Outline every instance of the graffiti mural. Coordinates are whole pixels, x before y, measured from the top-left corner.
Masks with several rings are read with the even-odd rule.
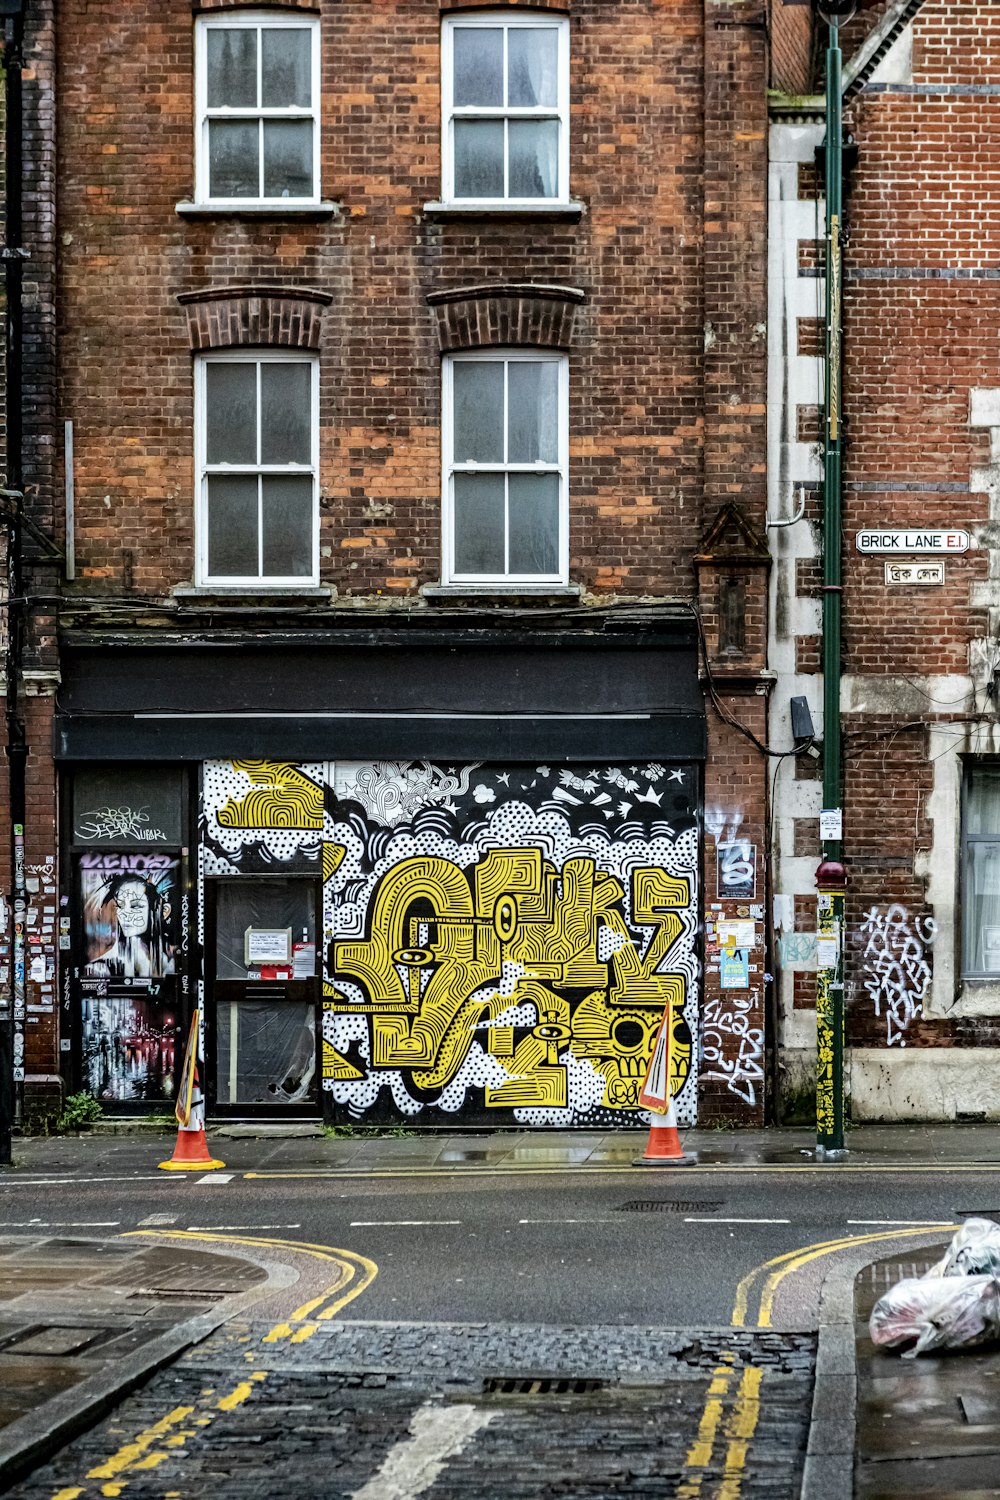
[[[318,870],[324,891],[324,987],[321,1064],[324,1087],[342,1118],[375,1122],[397,1119],[605,1127],[633,1124],[659,1019],[669,1006],[673,1019],[673,1085],[682,1124],[695,1118],[696,955],[698,844],[694,767],[435,766],[427,762],[289,765],[259,762],[214,762],[203,769],[202,875]]]
[[[858,931],[865,942],[863,953],[863,986],[874,1006],[876,1016],[886,1018],[887,1046],[904,1045],[907,1028],[920,1013],[931,981],[931,971],[928,952],[937,934],[937,922],[930,916],[914,917],[902,904],[894,903],[883,912],[873,905]]]

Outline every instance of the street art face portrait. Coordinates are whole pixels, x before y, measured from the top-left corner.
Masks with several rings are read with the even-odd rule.
[[[85,856],[80,871],[83,898],[85,954],[84,975],[93,978],[161,979],[175,972],[172,924],[176,862],[166,857],[115,855]]]
[[[693,1124],[696,1110],[697,955],[699,844],[697,769],[692,765],[442,765],[412,762],[309,764],[215,761],[204,768],[202,877],[302,868],[307,860],[323,878],[324,945],[321,1073],[336,1118],[354,1121],[610,1128],[636,1125],[640,1091],[660,1021],[669,1008],[672,1020],[671,1083],[681,1124]]]

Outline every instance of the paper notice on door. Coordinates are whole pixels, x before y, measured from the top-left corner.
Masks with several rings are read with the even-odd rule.
[[[316,970],[316,948],[314,943],[298,943],[293,945],[293,979],[298,980],[314,978]]]
[[[40,982],[45,980],[46,976],[45,956],[39,955],[32,957],[30,967],[30,980],[34,982]]]

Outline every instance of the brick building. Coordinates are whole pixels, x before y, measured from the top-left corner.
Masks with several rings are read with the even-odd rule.
[[[844,35],[845,122],[858,147],[843,198],[849,235],[844,254],[844,838],[848,874],[846,1009],[848,1056],[846,1085],[855,1118],[996,1118],[1000,1058],[1000,920],[998,916],[997,540],[1000,379],[997,366],[998,284],[997,66],[1000,24],[995,8],[968,0],[898,0],[861,8]],[[772,735],[781,740],[791,696],[806,694],[819,729],[820,514],[824,215],[814,150],[824,136],[823,109],[789,49],[771,106],[769,485],[771,518],[803,520],[769,531],[773,556],[769,664],[776,674]],[[809,1103],[815,1052],[815,873],[822,785],[804,758],[777,770],[773,869],[783,1088],[789,1105]]]
[[[764,1030],[768,554],[765,537],[767,47],[759,0],[570,0],[480,7],[397,0],[242,6],[31,0],[26,33],[26,483],[34,529],[24,540],[29,626],[21,677],[28,740],[26,1108],[42,1109],[63,1088],[89,1088],[110,1108],[163,1107],[188,1014],[203,999],[206,1090],[214,1111],[293,1110],[364,1122],[629,1125],[660,1017],[670,1009],[680,1117],[762,1119],[768,1091]]]

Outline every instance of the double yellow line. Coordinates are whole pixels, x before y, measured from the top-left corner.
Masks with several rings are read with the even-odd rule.
[[[685,1477],[675,1493],[675,1500],[700,1500],[707,1472],[712,1463],[721,1426],[726,1444],[722,1478],[715,1500],[739,1500],[749,1448],[759,1420],[763,1371],[750,1366],[743,1367],[734,1402],[727,1415],[725,1404],[736,1369],[736,1352],[724,1349],[710,1381],[696,1439],[685,1458]],[[954,1223],[929,1224],[835,1239],[786,1252],[755,1267],[738,1284],[730,1323],[735,1328],[771,1328],[776,1296],[784,1279],[811,1263],[839,1251],[865,1245],[954,1230]],[[756,1303],[757,1315],[755,1323],[748,1320],[752,1299]]]
[[[337,1266],[336,1278],[313,1298],[296,1308],[286,1320],[275,1324],[261,1339],[265,1345],[288,1341],[298,1343],[312,1336],[323,1322],[332,1318],[367,1289],[379,1272],[375,1262],[354,1252],[305,1242],[195,1231],[158,1229],[131,1231],[122,1236],[242,1245],[261,1249],[280,1248]],[[237,1381],[231,1390],[213,1400],[216,1390],[203,1391],[195,1405],[177,1407],[86,1473],[86,1479],[98,1482],[102,1497],[120,1496],[129,1484],[129,1475],[150,1471],[212,1424],[220,1413],[229,1413],[241,1406],[268,1377],[268,1370],[254,1369]],[[86,1492],[86,1483],[61,1488],[50,1500],[79,1500]],[[260,1355],[248,1350],[245,1359],[257,1364]]]
[[[367,1289],[378,1274],[378,1267],[374,1261],[355,1252],[312,1243],[268,1238],[183,1230],[139,1230],[122,1237],[148,1237],[242,1245],[259,1248],[283,1248],[336,1266],[339,1273],[335,1280],[318,1295],[292,1312],[287,1320],[274,1325],[262,1339],[263,1344],[272,1344],[286,1340],[302,1342],[316,1332],[321,1323],[332,1318]]]

